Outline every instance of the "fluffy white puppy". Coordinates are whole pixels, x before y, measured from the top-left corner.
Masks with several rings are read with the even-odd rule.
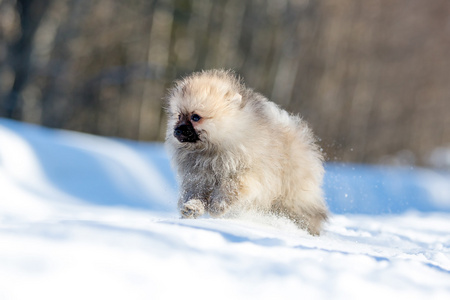
[[[166,144],[180,179],[181,191],[178,205],[182,218],[196,218],[207,212],[214,217],[246,210],[254,210],[282,215],[291,219],[300,227],[315,235],[319,235],[323,223],[327,218],[327,209],[321,188],[324,171],[322,157],[310,128],[297,116],[291,115],[263,96],[246,87],[231,71],[211,70],[196,73],[176,82],[167,97],[168,126],[166,140]]]

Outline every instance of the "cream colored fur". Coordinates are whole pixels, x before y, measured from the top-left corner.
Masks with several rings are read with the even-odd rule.
[[[321,153],[315,143],[315,139],[307,124],[298,117],[289,114],[261,95],[245,87],[232,72],[220,70],[212,70],[193,74],[177,82],[168,94],[168,125],[166,143],[181,182],[181,191],[178,207],[183,218],[195,218],[207,212],[214,217],[237,212],[241,210],[253,210],[284,215],[290,218],[300,227],[306,229],[314,236],[320,234],[323,222],[327,220],[327,211],[321,187],[324,171]],[[201,121],[192,123],[201,140],[194,143],[181,143],[173,135],[180,114],[190,115],[194,113],[202,117]]]

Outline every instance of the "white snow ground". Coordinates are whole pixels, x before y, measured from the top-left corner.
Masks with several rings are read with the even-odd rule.
[[[286,220],[269,216],[248,215],[240,219],[219,219],[179,220],[176,210],[176,184],[162,145],[140,143],[48,129],[0,119],[0,299],[324,299],[450,299],[450,174],[428,170],[388,169],[378,167],[329,165],[325,185],[329,205],[334,214],[321,237],[311,237]]]

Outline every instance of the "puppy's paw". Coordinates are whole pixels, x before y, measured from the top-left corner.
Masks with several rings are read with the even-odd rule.
[[[180,209],[181,217],[184,218],[196,218],[204,214],[205,210],[205,209],[204,205],[202,201],[197,199],[192,199],[182,204]]]
[[[209,214],[213,217],[218,217],[224,214],[229,209],[229,205],[226,201],[218,199],[213,199],[210,204],[209,209]]]

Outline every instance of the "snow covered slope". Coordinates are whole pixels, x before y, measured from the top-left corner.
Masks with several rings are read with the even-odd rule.
[[[333,215],[322,237],[311,237],[287,220],[271,216],[249,215],[237,220],[219,219],[180,220],[175,210],[177,185],[162,145],[105,138],[71,132],[48,129],[0,119],[0,299],[214,299],[450,299],[450,174],[428,170],[387,168],[353,165],[328,164],[325,185],[328,202]]]

